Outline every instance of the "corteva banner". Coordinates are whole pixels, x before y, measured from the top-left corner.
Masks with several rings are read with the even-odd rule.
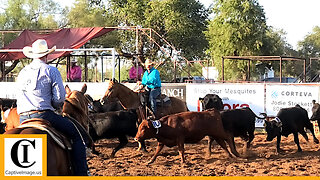
[[[266,84],[266,113],[271,116],[271,115],[275,115],[274,116],[278,113],[281,108],[292,107],[298,104],[302,107],[308,111],[308,114],[310,118],[312,114],[312,100],[314,100],[318,101],[319,91],[319,85],[308,85],[304,84],[300,85],[287,85],[283,84],[279,85],[272,85],[268,84],[267,86]]]
[[[43,177],[47,176],[47,142],[46,135],[42,134],[6,134],[0,135],[1,153],[1,162],[0,177],[8,178],[11,177],[31,177],[35,176],[39,177]]]

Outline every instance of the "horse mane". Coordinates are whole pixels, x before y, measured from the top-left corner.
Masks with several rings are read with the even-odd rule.
[[[72,91],[67,97],[63,106],[63,113],[66,114],[67,114],[71,117],[78,120],[80,124],[82,124],[85,128],[88,124],[89,123],[84,121],[87,120],[88,120],[88,105],[89,101],[87,97],[82,93],[78,91]]]
[[[76,104],[75,102],[71,100],[71,101],[67,99],[65,99],[65,103],[66,102],[72,105],[72,108],[73,106],[76,110],[78,114],[80,111],[81,114],[85,114],[84,110],[77,105]]]
[[[122,84],[117,82],[113,82],[113,84],[115,84],[119,85],[119,86],[129,90],[133,92],[135,92],[133,90],[126,86]]]

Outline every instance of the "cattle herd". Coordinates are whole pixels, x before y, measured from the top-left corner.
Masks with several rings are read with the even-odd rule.
[[[265,123],[266,141],[272,141],[276,136],[276,150],[275,154],[279,154],[284,151],[280,148],[281,137],[293,134],[295,143],[297,146],[297,152],[303,151],[299,144],[298,132],[308,141],[308,132],[313,136],[313,142],[318,144],[319,141],[315,135],[313,126],[311,121],[320,121],[320,105],[314,101],[312,110],[313,114],[311,118],[309,118],[306,110],[298,105],[287,108],[282,108],[275,117],[271,119],[265,114],[256,115],[249,107],[237,109],[224,110],[222,100],[217,94],[208,94],[203,98],[198,98],[202,104],[202,112],[184,112],[168,115],[156,120],[141,119],[141,111],[138,109],[124,109],[118,101],[101,103],[100,101],[94,100],[88,95],[87,96],[91,103],[89,105],[90,112],[89,117],[89,134],[94,141],[101,139],[117,138],[119,142],[112,150],[108,158],[117,158],[116,152],[128,144],[128,136],[133,138],[139,144],[138,151],[141,150],[145,153],[148,153],[145,141],[152,138],[157,140],[157,146],[154,154],[146,164],[150,164],[156,161],[156,159],[164,146],[170,147],[177,146],[181,164],[186,164],[185,153],[185,144],[192,144],[199,143],[203,138],[208,137],[207,151],[209,156],[212,148],[212,143],[215,142],[231,157],[241,157],[245,156],[238,153],[234,137],[241,137],[245,142],[244,147],[246,152],[249,148],[255,136],[255,123],[256,119],[264,119]],[[3,112],[8,108],[16,106],[16,101],[9,99],[0,99],[0,106]],[[5,124],[1,121],[1,133],[3,133]],[[92,146],[92,152],[98,155],[100,154]]]

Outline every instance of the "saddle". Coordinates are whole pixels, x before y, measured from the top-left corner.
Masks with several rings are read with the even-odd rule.
[[[157,104],[157,106],[171,106],[171,102],[170,98],[166,95],[165,94],[161,94],[156,98]]]
[[[163,94],[159,94],[161,95],[157,96],[156,100],[158,108],[159,107],[166,107],[171,106],[171,101],[170,99],[167,95]],[[141,92],[140,94],[139,92],[140,100],[141,104],[143,105],[147,104],[147,105],[150,109],[150,103],[148,99],[149,99],[149,92]]]
[[[38,118],[34,118],[26,120],[25,121],[21,123],[21,125],[16,128],[22,129],[29,128],[34,128],[47,132],[52,138],[62,149],[69,150],[69,151],[72,150],[71,143],[69,139],[64,135],[63,134],[52,127],[50,126],[50,122],[44,119]]]

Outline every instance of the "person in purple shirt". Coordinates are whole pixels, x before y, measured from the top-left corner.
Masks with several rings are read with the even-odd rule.
[[[130,68],[129,73],[129,78],[131,82],[133,82],[140,81],[141,79],[141,77],[143,73],[143,68],[139,65],[138,64],[136,61],[133,61],[133,66]]]
[[[67,74],[67,80],[70,82],[81,82],[81,80],[82,72],[81,67],[76,64],[78,62],[75,60],[71,60],[71,66]]]
[[[55,113],[54,110],[61,108],[64,102],[66,93],[60,73],[57,68],[46,64],[47,55],[55,50],[55,46],[50,49],[48,48],[46,40],[42,39],[38,39],[32,44],[32,48],[28,46],[23,48],[23,52],[26,57],[34,59],[31,63],[23,68],[20,72],[17,79],[18,88],[17,101],[17,110],[20,116],[20,122],[33,118],[47,119],[54,128],[63,133],[72,140],[72,152],[71,154],[74,166],[74,171],[75,175],[82,176],[88,175],[88,168],[86,158],[86,154],[85,145],[79,133],[71,121],[67,118]]]

